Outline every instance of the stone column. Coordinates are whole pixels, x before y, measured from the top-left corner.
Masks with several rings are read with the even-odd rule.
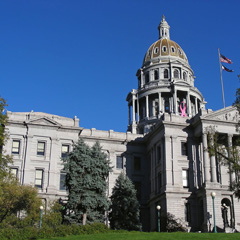
[[[142,88],[144,84],[143,83],[143,71],[141,69],[141,88]]]
[[[198,108],[197,97],[195,97],[195,111],[196,115],[198,112]]]
[[[158,93],[159,107],[159,116],[161,113],[162,109],[162,105],[161,92]]]
[[[205,133],[204,132],[202,136],[203,148],[203,158],[204,168],[204,172],[205,182],[209,182],[210,180],[210,170],[208,152],[207,138],[207,134]]]
[[[149,97],[147,95],[146,98],[146,117],[149,118],[149,100],[148,102]]]
[[[211,178],[212,182],[217,182],[216,173],[216,160],[215,155],[211,155],[213,156],[210,156],[211,172]],[[211,136],[210,143],[213,148],[214,143],[213,142],[213,136]]]
[[[132,124],[135,124],[136,122],[135,116],[136,112],[135,105],[135,97],[136,99],[135,94],[132,94]]]
[[[137,96],[137,122],[141,121],[140,120],[139,113],[139,98]]]
[[[172,161],[172,140],[171,136],[165,136],[165,177],[166,185],[171,186],[172,186],[173,182]]]
[[[50,147],[49,156],[49,160],[48,177],[47,188],[47,192],[52,192],[52,193],[56,192],[57,177],[59,173],[57,171],[57,159],[60,159],[59,150],[60,148],[61,150],[61,145],[58,140],[57,138],[51,138],[50,140],[49,149]]]
[[[191,104],[189,91],[187,91],[187,112],[190,117],[192,115],[191,108]]]
[[[232,156],[231,150],[232,148],[232,139],[233,135],[229,134],[228,135],[228,157],[231,158]],[[231,185],[232,183],[235,179],[235,173],[230,171],[229,172],[229,180]],[[231,169],[230,164],[229,162],[229,170]]]

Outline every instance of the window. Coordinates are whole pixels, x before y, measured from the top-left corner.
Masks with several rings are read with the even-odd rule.
[[[167,47],[165,46],[163,46],[162,49],[163,52],[166,52],[167,51]]]
[[[134,157],[134,170],[136,171],[140,171],[141,169],[141,158],[139,157]]]
[[[66,191],[67,187],[66,189],[66,173],[64,172],[60,172],[60,185],[59,190],[62,191]]]
[[[165,107],[165,112],[168,112],[169,114],[170,110],[170,107],[169,98],[165,98],[165,104],[164,109]]]
[[[121,169],[123,169],[123,157],[121,156],[117,156],[116,161],[116,168]]]
[[[38,142],[37,147],[37,155],[40,156],[44,156],[45,154],[45,142]]]
[[[173,47],[171,47],[171,51],[174,53],[175,52],[175,48]]]
[[[187,75],[185,71],[183,74],[183,78],[185,82],[187,79]]]
[[[161,190],[162,184],[162,175],[159,171],[158,176],[158,194]]]
[[[35,185],[37,188],[42,189],[43,185],[43,170],[41,169],[36,169],[35,176]]]
[[[19,154],[20,152],[20,140],[13,140],[12,145],[12,154]]]
[[[158,53],[158,49],[157,46],[154,50],[154,53],[157,54]]]
[[[182,52],[179,48],[178,51],[179,49],[179,54],[182,55]]]
[[[164,79],[168,79],[169,77],[168,73],[168,69],[164,69]]]
[[[10,171],[13,177],[17,179],[18,177],[18,168],[11,168]]]
[[[189,186],[189,175],[188,177],[189,173],[188,170],[183,169],[182,172],[182,176],[183,186],[184,188],[188,188]]]
[[[173,77],[179,79],[180,78],[179,71],[178,69],[175,69],[173,75],[175,76]]]
[[[148,83],[149,81],[149,75],[148,71],[145,75],[145,83]]]
[[[183,156],[187,156],[188,155],[187,142],[181,142],[181,155]]]
[[[159,75],[158,70],[154,70],[154,78],[155,80],[159,79]]]
[[[61,156],[63,158],[65,158],[69,152],[69,145],[62,145]]]

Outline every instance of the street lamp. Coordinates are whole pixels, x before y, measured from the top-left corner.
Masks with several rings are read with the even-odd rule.
[[[158,206],[156,207],[158,212],[158,232],[160,232],[160,212],[161,206],[160,205],[156,205]]]
[[[41,229],[42,222],[42,218],[43,206],[40,206],[40,217],[39,228]]]
[[[211,195],[213,203],[213,211],[214,225],[214,233],[217,233],[216,226],[215,210],[214,200],[215,200],[216,193],[215,192],[211,192]]]

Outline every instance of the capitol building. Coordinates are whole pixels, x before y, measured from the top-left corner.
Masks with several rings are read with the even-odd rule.
[[[222,165],[217,157],[210,155],[208,151],[209,131],[213,129],[217,132],[221,143],[227,147],[232,146],[239,137],[239,132],[235,129],[239,119],[237,110],[231,106],[217,111],[207,110],[205,100],[201,93],[194,85],[195,77],[184,50],[170,38],[170,27],[163,16],[158,28],[160,38],[147,49],[141,66],[136,72],[138,87],[127,94],[126,99],[128,103],[129,121],[126,132],[102,131],[94,128],[86,129],[80,126],[78,117],[70,118],[39,112],[6,112],[9,119],[7,129],[9,136],[5,151],[13,157],[12,172],[17,176],[21,184],[29,184],[38,188],[39,196],[46,204],[53,200],[61,198],[66,199],[67,193],[64,183],[66,174],[63,169],[62,157],[72,150],[72,144],[81,138],[91,147],[97,140],[110,160],[113,171],[109,173],[107,195],[110,196],[117,177],[122,171],[131,179],[137,190],[137,194],[140,204],[142,226],[144,231],[157,231],[157,213],[156,206],[160,206],[161,214],[171,213],[183,223],[189,231],[213,231],[213,203],[211,193],[215,193],[215,206],[216,224],[218,231],[233,229],[240,231],[240,203],[229,188],[230,184],[236,180],[234,173],[230,173],[228,165]],[[227,207],[227,225],[223,218],[223,206]]]

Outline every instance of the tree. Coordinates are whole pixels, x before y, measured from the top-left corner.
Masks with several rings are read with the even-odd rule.
[[[73,145],[73,151],[68,154],[66,158],[63,158],[64,163],[64,167],[67,172],[66,179],[66,185],[69,192],[68,200],[67,204],[68,216],[65,216],[65,219],[71,223],[79,224],[83,224],[95,222],[104,222],[104,214],[108,207],[108,203],[106,195],[107,185],[106,180],[109,174],[110,169],[109,162],[105,154],[101,150],[99,143],[97,143],[91,148],[80,138],[78,142]]]
[[[12,160],[10,156],[4,154],[3,148],[6,142],[8,136],[5,130],[5,128],[8,119],[6,114],[4,112],[7,105],[6,101],[1,97],[0,98],[0,180],[9,175],[9,164],[12,163]]]
[[[0,223],[5,222],[9,224],[12,222],[16,223],[17,219],[17,213],[23,212],[24,218],[24,222],[28,224],[28,225],[32,225],[38,221],[39,217],[39,208],[41,204],[41,200],[37,196],[38,193],[36,189],[31,186],[24,185],[20,185],[19,181],[10,177],[7,179],[6,177],[4,181],[0,181]]]
[[[117,179],[112,193],[111,200],[110,212],[109,215],[110,225],[112,229],[138,230],[140,230],[141,226],[139,218],[140,214],[139,207],[139,203],[137,199],[136,193],[137,193],[132,182],[131,181],[127,176],[122,173],[121,173]]]
[[[4,154],[3,148],[8,138],[8,135],[5,128],[7,124],[8,119],[5,113],[5,108],[7,105],[6,101],[0,97],[0,223],[7,222],[7,224],[11,224],[10,222],[20,221],[17,217],[17,213],[24,212],[24,223],[28,222],[30,224],[34,224],[39,217],[39,207],[41,203],[37,196],[37,190],[31,186],[24,186],[20,184],[18,180],[11,175],[9,166],[12,162],[12,158],[8,155]]]

